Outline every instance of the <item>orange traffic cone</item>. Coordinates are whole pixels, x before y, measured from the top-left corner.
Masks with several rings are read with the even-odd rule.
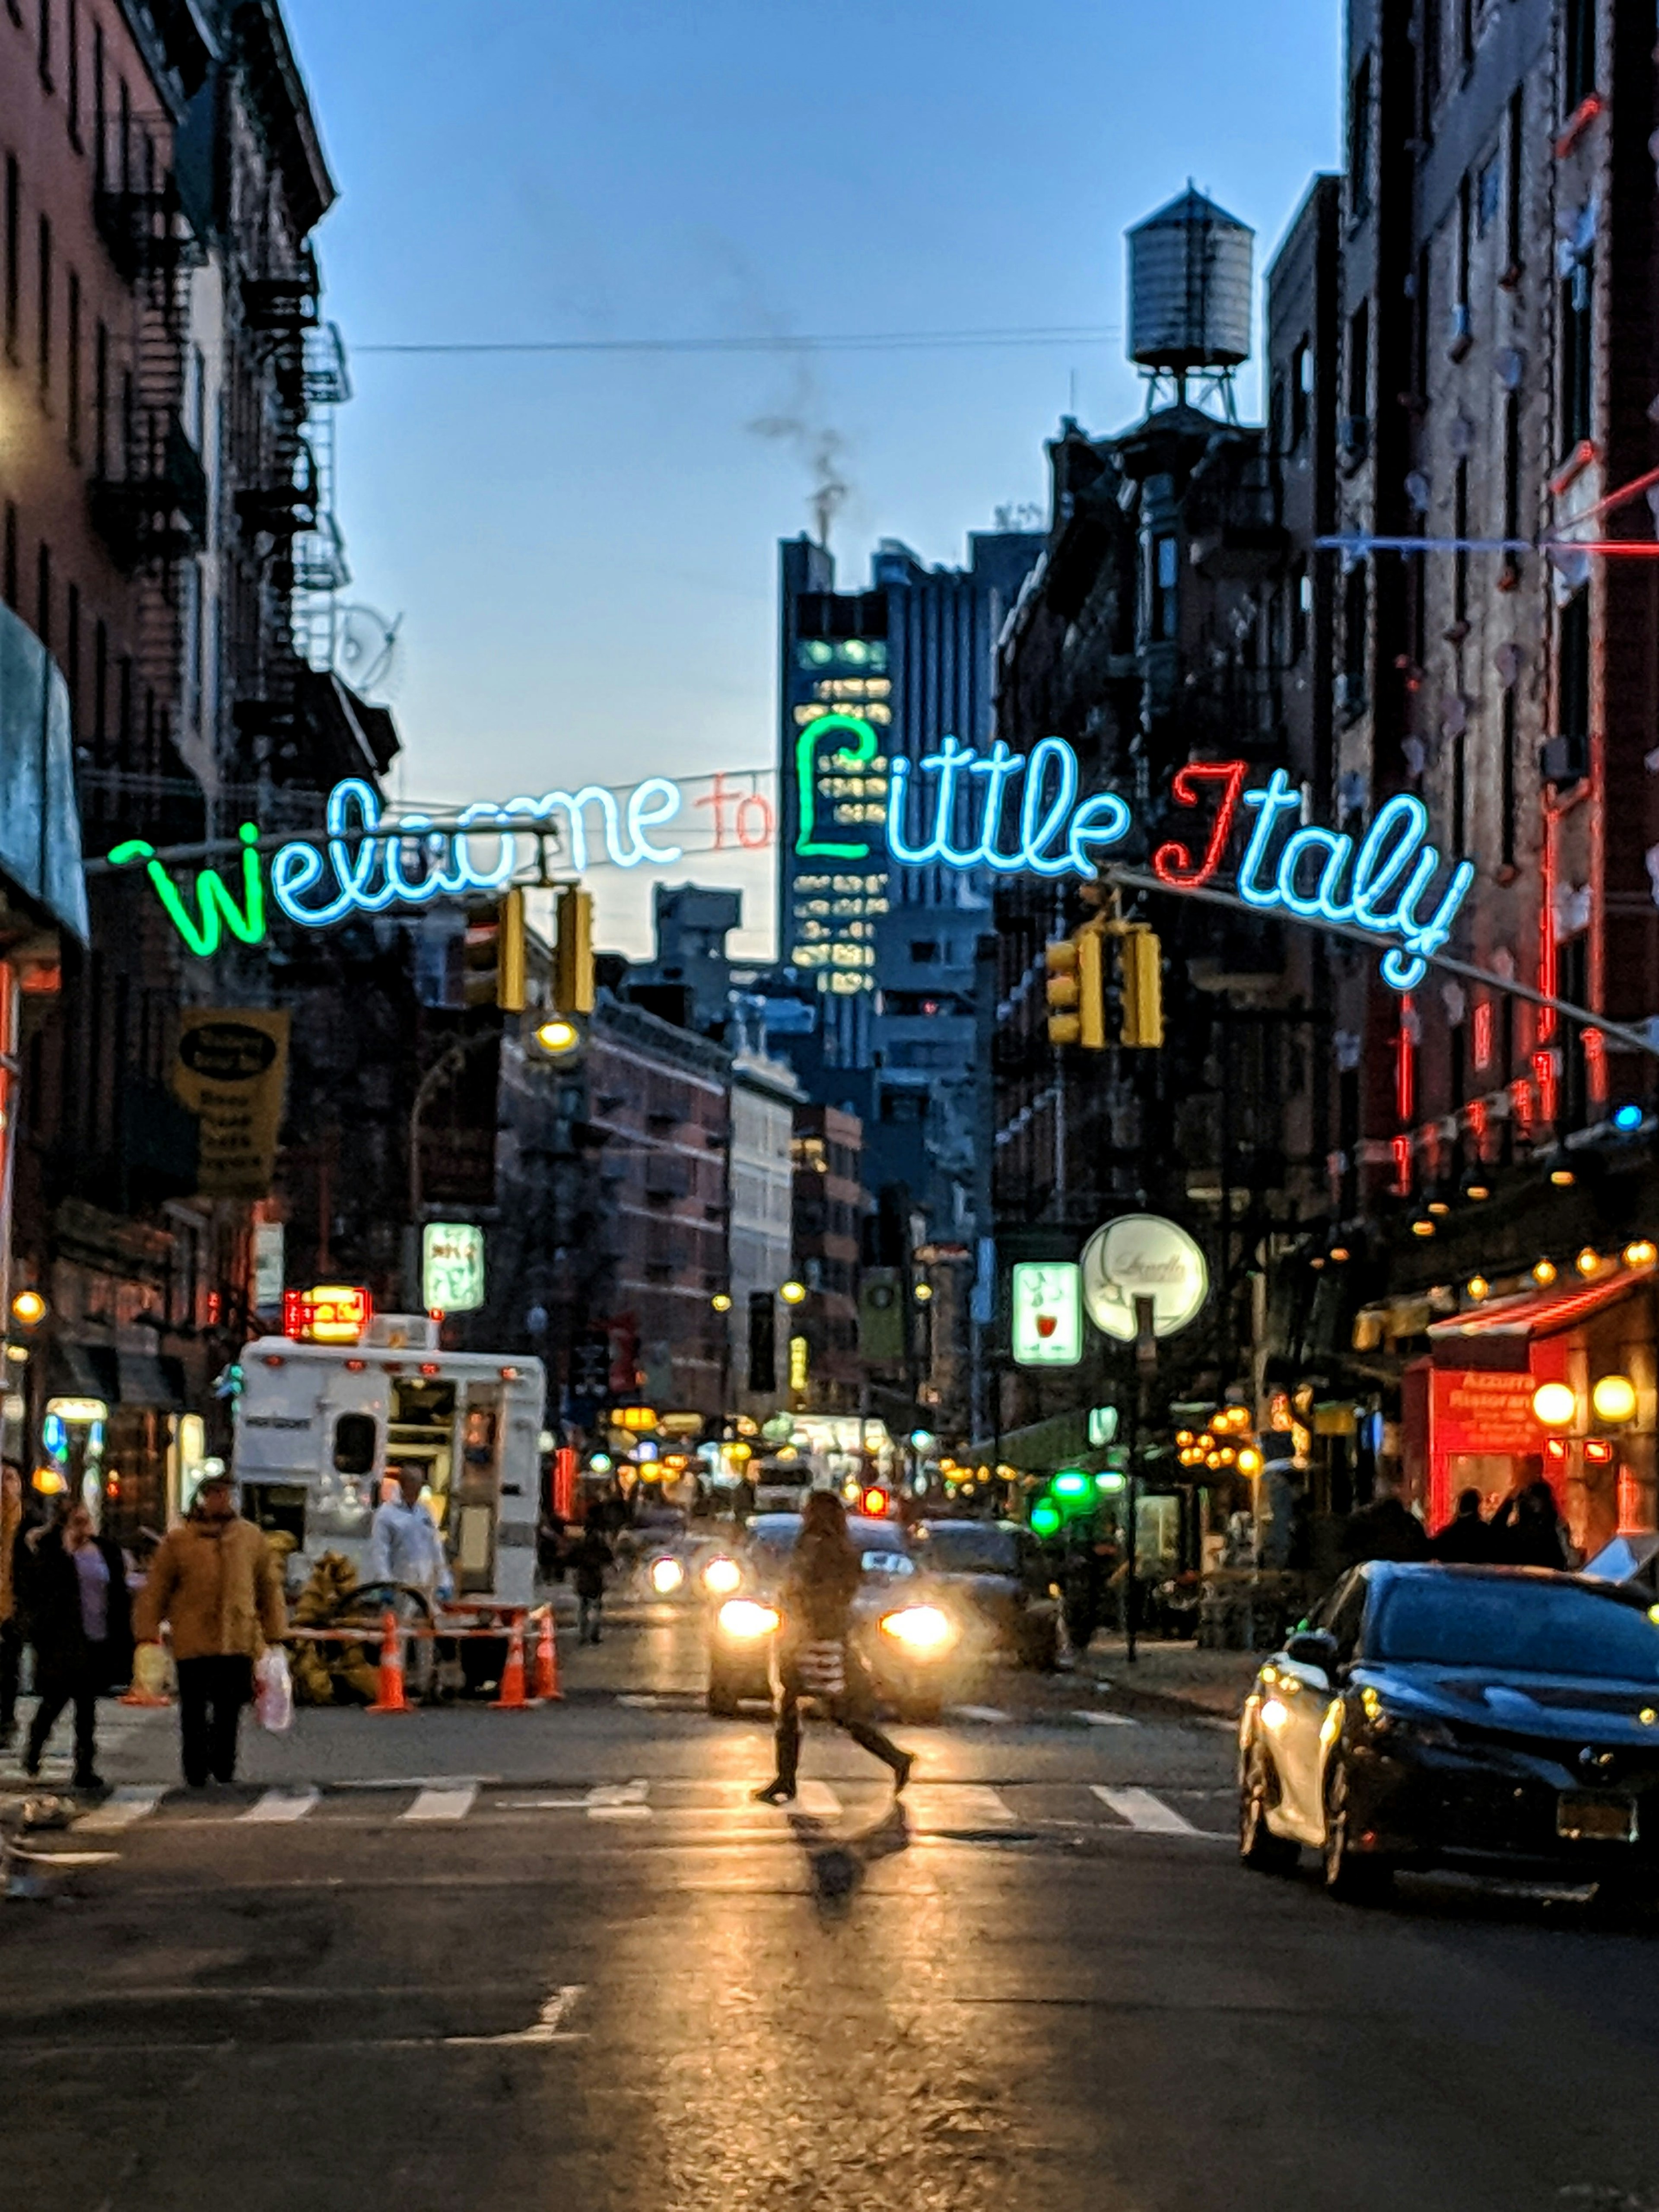
[[[531,1705],[526,1692],[523,1625],[521,1619],[515,1619],[511,1627],[507,1657],[501,1684],[501,1695],[491,1704],[497,1710],[529,1710]]]
[[[401,1636],[395,1612],[388,1607],[383,1613],[383,1632],[379,1668],[377,1699],[367,1710],[374,1714],[405,1714],[412,1711],[405,1698]]]
[[[538,1701],[562,1701],[556,1641],[552,1613],[550,1606],[544,1610],[538,1647],[536,1673],[536,1695]]]

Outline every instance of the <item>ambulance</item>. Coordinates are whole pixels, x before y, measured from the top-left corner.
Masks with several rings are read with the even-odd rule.
[[[298,1581],[325,1551],[344,1554],[365,1577],[373,1514],[390,1489],[389,1470],[412,1462],[424,1470],[426,1495],[452,1565],[455,1601],[463,1605],[528,1607],[533,1598],[545,1382],[543,1364],[533,1358],[441,1350],[439,1322],[424,1316],[373,1314],[366,1292],[339,1285],[284,1297],[283,1334],[254,1340],[241,1351],[234,1462],[244,1514],[270,1534],[286,1533],[294,1543]]]

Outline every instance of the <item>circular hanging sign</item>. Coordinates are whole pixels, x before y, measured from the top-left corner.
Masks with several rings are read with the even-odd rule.
[[[1136,1339],[1136,1297],[1152,1298],[1154,1334],[1160,1339],[1177,1334],[1196,1318],[1206,1301],[1209,1287],[1207,1266],[1201,1249],[1187,1231],[1165,1218],[1134,1213],[1120,1218],[1095,1232],[1081,1256],[1083,1298],[1090,1319],[1103,1334],[1127,1342]]]

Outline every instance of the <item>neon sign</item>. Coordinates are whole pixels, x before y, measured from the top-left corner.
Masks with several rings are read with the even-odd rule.
[[[1389,798],[1361,839],[1302,822],[1303,797],[1281,768],[1261,787],[1244,788],[1247,763],[1189,763],[1174,779],[1173,797],[1181,807],[1200,807],[1205,785],[1215,787],[1218,808],[1203,853],[1195,863],[1187,845],[1172,840],[1152,856],[1156,874],[1173,889],[1197,889],[1221,868],[1242,807],[1255,816],[1235,878],[1239,897],[1259,910],[1354,926],[1382,939],[1397,938],[1380,963],[1385,981],[1402,994],[1421,983],[1428,959],[1444,945],[1475,877],[1474,864],[1458,860],[1440,890],[1443,857],[1428,839],[1431,819],[1421,800],[1405,793]],[[1091,878],[1097,854],[1121,842],[1133,825],[1130,806],[1115,793],[1077,799],[1080,775],[1074,750],[1058,737],[1044,738],[1024,758],[999,739],[983,757],[946,736],[939,750],[917,762],[893,761],[887,839],[890,854],[899,863]],[[912,778],[932,777],[932,836],[911,842]],[[952,843],[963,818],[974,817],[976,779],[982,790],[976,838],[969,826],[965,844]],[[1014,787],[1022,779],[1016,843],[1004,837]]]

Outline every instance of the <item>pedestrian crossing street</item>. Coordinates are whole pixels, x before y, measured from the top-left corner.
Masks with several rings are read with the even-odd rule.
[[[748,1783],[708,1778],[637,1779],[580,1785],[529,1785],[465,1776],[294,1784],[198,1794],[174,1785],[120,1785],[75,1820],[75,1837],[118,1836],[155,1826],[259,1831],[307,1824],[387,1827],[489,1826],[540,1822],[554,1828],[574,1822],[653,1837],[663,1842],[792,1833],[791,1820],[854,1826],[881,1816],[891,1802],[882,1783],[836,1784],[805,1778],[793,1804],[779,1808],[754,1802]],[[917,1781],[902,1799],[912,1834],[987,1838],[1082,1829],[1133,1833],[1185,1841],[1230,1840],[1231,1791],[1043,1781]]]

